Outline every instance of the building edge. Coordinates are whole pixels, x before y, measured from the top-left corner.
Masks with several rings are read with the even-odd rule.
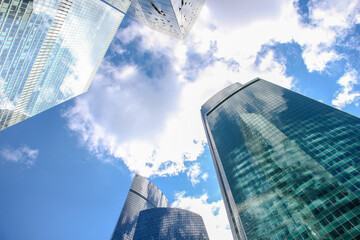
[[[228,181],[227,181],[225,173],[221,163],[219,160],[220,159],[216,150],[213,146],[214,145],[211,133],[209,133],[208,129],[208,125],[206,120],[203,114],[201,114],[202,121],[208,143],[216,173],[225,207],[230,225],[232,233],[234,239],[241,240],[247,240],[240,217],[236,208],[236,205],[232,195]]]

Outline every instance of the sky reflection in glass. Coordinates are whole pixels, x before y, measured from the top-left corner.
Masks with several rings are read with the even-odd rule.
[[[12,0],[2,2],[0,6],[0,99],[0,130],[15,124],[80,94],[86,92],[124,16],[123,14],[98,0],[42,0],[28,1]]]
[[[205,127],[228,214],[234,237],[240,239],[271,239],[351,239],[360,237],[360,217],[359,213],[360,177],[359,167],[360,159],[360,119],[349,114],[260,79],[257,79],[245,85],[235,84],[221,91],[202,106],[202,114]]]

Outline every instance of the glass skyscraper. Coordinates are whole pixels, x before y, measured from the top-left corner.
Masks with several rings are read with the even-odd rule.
[[[196,240],[208,239],[208,237],[204,223],[201,216],[195,213],[186,210],[174,208],[170,208],[170,204],[165,196],[155,185],[145,178],[137,174],[135,176],[116,226],[111,239],[116,240],[150,239],[163,240],[173,239],[184,240],[198,239]]]
[[[134,179],[128,194],[124,205],[112,237],[112,240],[132,240],[134,235],[140,211],[153,208],[164,207],[170,207],[170,203],[162,192],[153,184],[145,178],[139,175],[135,175]]]
[[[261,79],[256,79],[244,85],[237,83],[225,88],[210,99],[202,106],[201,111],[204,126],[226,208],[234,239],[360,239],[360,119],[356,117]]]
[[[132,1],[133,0],[99,0],[107,4],[112,7],[118,11],[119,11],[125,14],[127,11]]]
[[[197,214],[190,211],[185,210],[176,208],[155,208],[141,211],[139,217],[134,236],[133,240],[147,240],[151,239],[162,240],[168,240],[172,239],[181,240],[202,240],[209,239],[207,233],[204,223],[201,216]]]
[[[199,14],[205,0],[137,0],[133,0],[128,10],[127,14],[141,23],[157,31],[168,34],[179,39],[185,39]]]
[[[0,2],[0,130],[15,124],[80,94],[86,92],[124,16],[121,12],[99,0],[5,0]]]

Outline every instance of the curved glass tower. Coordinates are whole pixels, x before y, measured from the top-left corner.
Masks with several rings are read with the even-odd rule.
[[[202,106],[201,113],[205,129],[232,231],[235,239],[360,239],[360,119],[356,117],[261,79],[256,79],[244,85],[237,83],[226,88],[215,95]]]
[[[145,178],[139,175],[135,175],[133,182],[130,189],[118,221],[113,234],[112,240],[132,240],[134,235],[135,230],[140,212],[140,211],[153,208],[164,207],[170,207],[170,203],[165,196],[155,185]]]
[[[188,240],[192,239],[201,240],[209,239],[207,233],[204,223],[201,216],[197,214],[190,211],[176,208],[155,208],[141,211],[139,217],[134,236],[133,240],[146,240],[150,239],[165,240],[173,239],[182,240]]]

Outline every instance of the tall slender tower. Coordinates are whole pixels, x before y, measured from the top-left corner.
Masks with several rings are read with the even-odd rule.
[[[61,103],[87,91],[100,64],[124,16],[121,12],[99,0],[9,0],[0,2],[0,130],[4,129]]]
[[[261,79],[256,79],[244,85],[237,83],[230,86],[217,93],[202,106],[201,111],[204,126],[226,208],[234,239],[360,239],[360,119],[351,115]]]

